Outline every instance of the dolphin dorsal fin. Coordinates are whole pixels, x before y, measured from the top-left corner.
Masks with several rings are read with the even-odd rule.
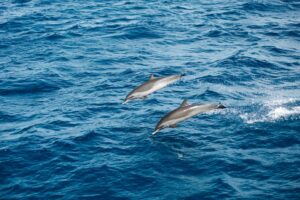
[[[150,76],[150,80],[153,80],[157,78],[153,75],[153,74]]]
[[[180,106],[180,107],[184,107],[189,105],[187,101],[189,100],[185,99],[184,99]]]

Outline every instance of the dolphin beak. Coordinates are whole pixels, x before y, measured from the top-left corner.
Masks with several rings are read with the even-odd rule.
[[[155,130],[152,134],[153,137],[158,131],[159,133],[160,129]]]
[[[122,102],[122,104],[126,104],[129,100],[124,100],[126,101]]]

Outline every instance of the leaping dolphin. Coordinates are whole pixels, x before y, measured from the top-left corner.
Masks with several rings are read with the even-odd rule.
[[[151,75],[149,80],[136,88],[127,95],[123,103],[124,104],[131,100],[136,99],[144,99],[149,95],[154,92],[165,87],[170,84],[173,83],[181,78],[184,74],[180,75],[173,75],[165,77],[158,78],[153,75]]]
[[[187,100],[184,100],[178,108],[170,112],[162,118],[161,119],[156,126],[154,132],[151,134],[154,135],[162,129],[169,127],[174,128],[175,128],[178,123],[185,120],[198,114],[216,109],[221,109],[226,108],[225,106],[219,103],[220,104],[188,104]]]

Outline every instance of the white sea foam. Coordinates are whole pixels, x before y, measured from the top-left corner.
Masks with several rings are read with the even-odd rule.
[[[289,103],[293,103],[297,101],[297,99],[295,98],[289,98],[285,99],[278,99],[272,100],[265,102],[265,105],[268,106],[278,106]]]
[[[240,115],[240,116],[243,120],[245,123],[251,124],[259,122],[263,122],[267,120],[268,119],[264,116],[258,116],[257,114],[253,113],[244,113]]]
[[[264,103],[256,109],[253,110],[255,111],[241,113],[239,116],[246,123],[251,124],[261,122],[273,122],[279,120],[283,120],[292,118],[293,119],[300,119],[300,106],[291,106],[290,104],[297,102],[297,99],[293,98],[288,98],[290,99],[286,99],[272,100]]]
[[[294,115],[300,114],[300,106],[296,106],[298,107],[289,108],[281,107],[276,108],[273,110],[272,110],[268,113],[268,117],[270,117],[270,118],[275,120],[277,119],[286,117]]]

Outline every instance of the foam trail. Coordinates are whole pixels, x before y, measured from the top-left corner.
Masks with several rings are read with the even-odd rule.
[[[279,107],[269,112],[268,115],[270,118],[275,120],[277,119],[286,117],[294,115],[300,114],[300,106],[295,107],[290,109],[288,109],[284,107]]]
[[[298,115],[300,114],[300,106],[292,106],[291,104],[297,103],[297,99],[293,98],[288,98],[290,99],[282,99],[269,101],[261,105],[258,109],[254,109],[253,108],[251,112],[246,112],[242,113],[239,115],[242,120],[246,123],[251,124],[259,122],[271,122],[282,119],[286,119],[293,116]]]

